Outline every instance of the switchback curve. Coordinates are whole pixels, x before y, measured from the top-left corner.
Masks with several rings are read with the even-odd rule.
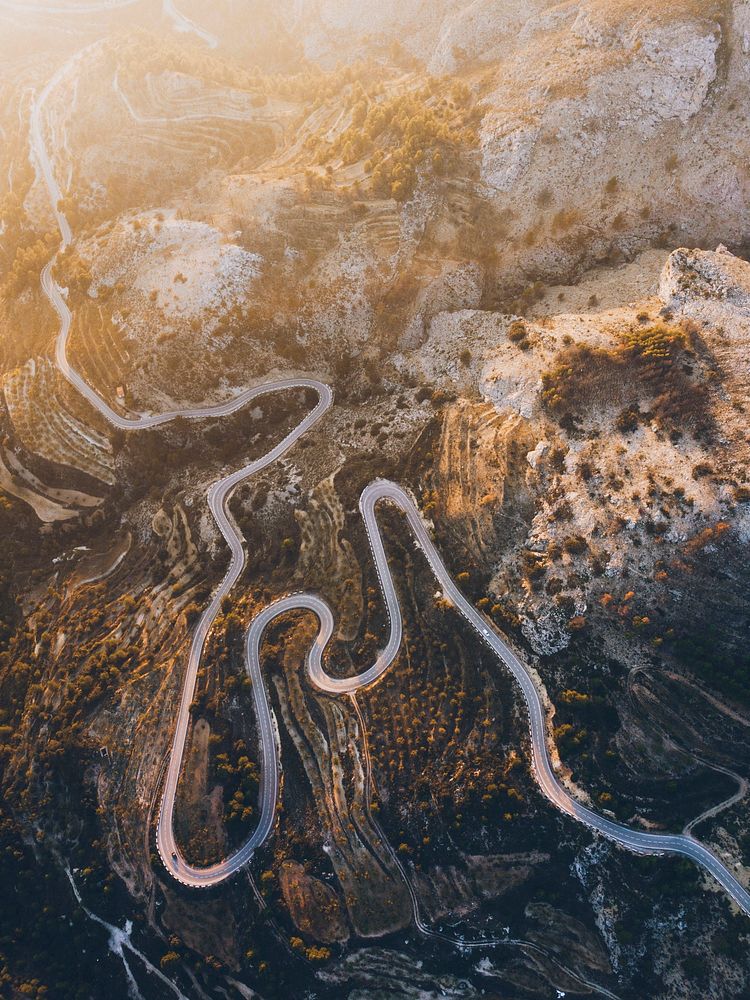
[[[674,854],[688,857],[711,874],[743,911],[750,916],[750,894],[709,849],[686,834],[657,834],[634,830],[598,814],[575,799],[556,777],[547,745],[545,711],[531,673],[489,622],[466,600],[450,576],[412,499],[399,485],[378,479],[363,490],[360,506],[390,619],[389,639],[371,667],[352,678],[333,678],[323,668],[323,653],[333,630],[333,614],[322,598],[311,594],[291,595],[267,607],[250,626],[246,642],[246,664],[254,683],[253,688],[264,763],[261,787],[261,820],[253,835],[233,856],[205,869],[195,868],[182,859],[173,832],[174,801],[188,729],[190,704],[202,650],[221,603],[239,577],[245,565],[244,540],[226,505],[230,494],[240,482],[276,461],[322,416],[332,403],[332,389],[315,379],[290,379],[256,386],[221,404],[159,414],[127,416],[117,412],[73,369],[67,358],[67,343],[72,317],[61,291],[52,277],[53,258],[41,272],[41,287],[61,320],[56,345],[56,364],[63,375],[112,425],[127,431],[162,425],[180,416],[193,419],[231,414],[262,394],[296,388],[310,388],[318,393],[318,403],[295,429],[264,456],[221,479],[208,489],[209,506],[231,551],[230,567],[198,623],[190,650],[157,828],[157,845],[168,869],[184,884],[204,887],[219,883],[241,868],[272,832],[278,790],[278,749],[275,727],[262,678],[259,656],[262,633],[274,618],[290,610],[309,609],[319,617],[320,630],[306,662],[310,679],[319,689],[333,695],[351,694],[378,681],[397,655],[402,633],[400,609],[375,515],[377,502],[390,501],[402,510],[444,594],[513,675],[521,689],[529,714],[533,772],[544,795],[559,809],[622,846],[641,854]],[[73,63],[73,58],[55,75],[31,108],[31,145],[61,233],[61,249],[72,241],[71,228],[59,205],[60,193],[44,141],[41,112],[51,89]]]

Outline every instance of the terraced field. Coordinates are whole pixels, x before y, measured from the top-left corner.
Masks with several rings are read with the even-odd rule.
[[[103,307],[87,304],[76,312],[73,335],[74,350],[80,365],[90,381],[99,386],[109,399],[114,398],[127,370],[128,355],[121,336],[109,313]]]
[[[24,365],[4,375],[2,379],[2,390],[13,427],[24,447],[30,452],[55,463],[75,468],[108,485],[113,485],[115,481],[112,448],[110,441],[92,427],[83,423],[72,410],[65,385],[50,359],[31,359]]]

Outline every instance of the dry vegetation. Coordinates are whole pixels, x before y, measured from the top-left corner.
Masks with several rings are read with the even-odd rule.
[[[561,351],[554,367],[542,375],[542,400],[550,412],[569,421],[587,408],[622,405],[614,426],[622,433],[633,433],[640,423],[655,420],[665,431],[678,435],[687,430],[700,438],[708,433],[710,425],[707,389],[701,381],[690,377],[698,348],[697,327],[688,321],[682,326],[670,326],[663,322],[651,323],[646,313],[642,320],[618,334],[620,342],[614,349],[593,348],[584,344],[572,346]],[[643,399],[650,399],[650,410],[643,414],[639,407]]]
[[[256,822],[260,764],[241,640],[249,619],[275,595],[311,587],[329,598],[338,618],[330,669],[357,672],[372,661],[387,626],[356,504],[362,485],[384,474],[410,485],[460,586],[532,660],[555,708],[552,735],[567,780],[598,807],[629,821],[678,828],[733,788],[709,766],[746,768],[737,719],[747,698],[747,499],[748,279],[745,263],[721,254],[672,254],[657,297],[653,249],[745,239],[745,11],[720,2],[528,4],[417,5],[418,13],[321,4],[292,17],[286,5],[255,4],[252,32],[234,4],[183,2],[185,13],[222,37],[216,51],[177,35],[152,12],[93,45],[49,97],[44,122],[75,243],[54,264],[72,312],[71,359],[114,406],[155,411],[226,395],[257,380],[304,371],[334,385],[337,406],[286,460],[236,492],[231,510],[248,541],[249,571],[217,621],[201,671],[178,807],[178,836],[192,862],[210,862],[240,844]],[[201,427],[183,421],[146,435],[110,435],[71,394],[49,361],[56,320],[39,291],[39,273],[58,245],[53,219],[28,157],[28,104],[79,37],[60,33],[38,66],[9,63],[21,84],[0,83],[0,373],[3,401],[0,530],[9,550],[0,574],[0,753],[4,802],[18,817],[0,819],[0,853],[35,879],[29,840],[44,864],[75,858],[87,902],[122,926],[126,916],[186,993],[232,991],[232,977],[263,996],[393,991],[418,981],[426,995],[463,984],[443,974],[453,960],[418,948],[440,975],[409,969],[411,906],[401,864],[432,921],[464,919],[554,948],[587,979],[618,971],[617,995],[661,997],[743,995],[741,939],[716,898],[703,899],[691,870],[652,868],[587,847],[586,833],[547,811],[528,772],[526,724],[510,681],[445,605],[397,518],[382,517],[404,612],[404,648],[383,681],[358,697],[367,732],[350,702],[319,696],[302,669],[314,630],[307,617],[279,623],[267,636],[262,659],[282,744],[283,788],[277,829],[252,866],[260,897],[228,885],[202,901],[174,889],[153,852],[154,810],[190,633],[224,564],[225,550],[204,508],[206,486],[289,431],[311,399],[286,397]],[[510,996],[581,988],[540,951],[524,965],[518,954],[493,971]],[[0,924],[0,988],[21,983],[4,952],[44,938],[32,908]],[[710,835],[732,861],[747,862],[750,839],[743,805],[711,820]],[[677,971],[645,956],[712,954],[722,959]],[[399,951],[366,947],[347,951],[349,941],[399,933]],[[98,558],[114,535],[133,538],[117,560]],[[486,989],[486,975],[463,963],[472,990]],[[87,559],[106,568],[101,582],[85,583]],[[373,789],[368,799],[366,747],[372,755]],[[64,968],[51,987],[68,996]],[[20,995],[46,995],[40,980]]]

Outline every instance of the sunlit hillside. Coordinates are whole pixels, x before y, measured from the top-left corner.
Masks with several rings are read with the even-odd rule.
[[[385,0],[377,5],[338,0],[0,0],[0,879],[0,995],[15,998],[409,1000],[440,998],[671,1000],[750,997],[750,662],[748,648],[750,504],[750,214],[750,6],[744,1]]]

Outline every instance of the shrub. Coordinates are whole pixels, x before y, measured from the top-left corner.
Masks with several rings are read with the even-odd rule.
[[[565,539],[563,543],[564,550],[570,554],[580,554],[586,551],[587,543],[583,537],[579,535],[573,535]]]
[[[682,357],[690,357],[690,346],[694,331],[684,325],[676,326],[660,321],[630,326],[620,333],[618,346],[605,350],[584,345],[574,345],[558,353],[555,366],[542,374],[542,401],[547,409],[558,414],[562,426],[564,420],[575,422],[576,416],[588,402],[598,397],[605,405],[613,399],[613,386],[622,396],[626,391],[631,399],[642,398],[645,389],[655,401],[648,417],[669,431],[682,433],[689,427],[697,437],[708,432],[711,426],[706,387],[691,378],[690,367],[676,363]],[[634,429],[643,416],[632,401],[617,419],[617,429],[627,432]]]
[[[678,349],[685,347],[685,334],[679,327],[669,326],[663,323],[656,323],[645,327],[628,329],[621,335],[621,341],[624,349],[631,357],[660,362],[670,362]]]
[[[554,216],[552,220],[552,227],[554,231],[566,231],[571,229],[580,219],[580,213],[575,209],[560,209]]]
[[[615,421],[615,428],[622,433],[632,433],[638,428],[642,414],[637,404],[633,404],[620,412]]]
[[[525,323],[521,320],[516,320],[512,322],[508,331],[508,337],[513,343],[518,343],[527,338],[527,328]]]

